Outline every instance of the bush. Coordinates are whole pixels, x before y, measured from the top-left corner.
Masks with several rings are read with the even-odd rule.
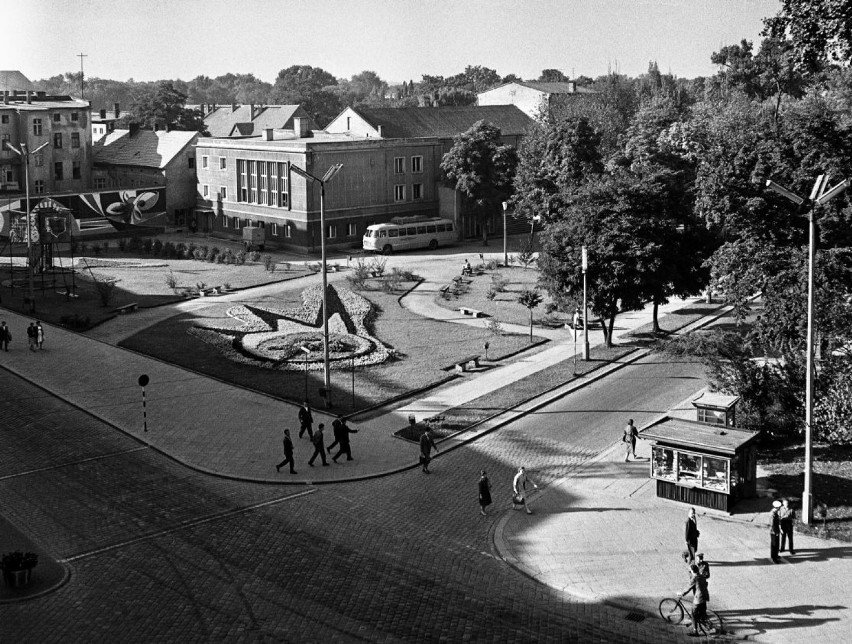
[[[175,259],[178,257],[178,253],[177,248],[174,243],[170,242],[166,242],[163,246],[162,253],[163,256],[169,259]]]
[[[379,277],[383,276],[386,268],[387,260],[383,258],[373,258],[369,266],[372,273]]]
[[[127,239],[125,238],[121,238],[117,240],[118,248],[118,249],[123,252],[126,250],[127,246]]]
[[[139,237],[130,237],[127,241],[126,248],[128,252],[134,253],[139,252],[142,248],[142,242]]]
[[[497,261],[493,259],[491,259],[485,264],[485,268],[492,271],[497,269],[498,265]]]
[[[285,271],[289,271],[291,267],[291,266],[290,262],[284,261],[280,262],[280,263]]]
[[[224,252],[221,256],[224,263],[229,265],[234,263],[235,259],[233,251],[229,248],[226,248]]]
[[[153,240],[150,238],[145,238],[142,243],[142,249],[145,254],[151,254],[152,249],[153,245]]]
[[[192,259],[196,256],[194,255],[196,248],[195,244],[189,242],[188,246],[183,246],[182,253],[182,257],[186,259]]]
[[[505,291],[509,283],[509,280],[498,274],[493,274],[491,278],[492,283],[490,288],[494,290],[496,294],[497,293],[501,293]]]
[[[235,265],[244,265],[246,261],[246,252],[243,250],[239,250],[235,256]]]
[[[89,329],[91,322],[88,316],[84,317],[76,313],[74,314],[61,316],[59,319],[60,325],[71,330],[82,331]]]
[[[91,248],[92,253],[96,256],[100,256],[102,249],[102,247],[97,244],[93,244]]]
[[[194,250],[193,255],[194,259],[201,261],[206,260],[209,250],[209,249],[206,245],[202,245]]]
[[[516,256],[517,261],[525,267],[523,268],[528,268],[535,260],[534,252],[532,243],[528,242],[524,242],[519,253]]]
[[[261,253],[259,251],[255,250],[251,252],[249,257],[251,262],[259,262],[261,257]]]
[[[161,240],[155,239],[152,244],[151,252],[155,256],[161,256],[163,249],[163,244]]]
[[[214,246],[209,249],[207,254],[205,258],[209,263],[215,262],[217,256],[220,252],[219,248]]]
[[[226,256],[226,255],[221,253],[215,256],[215,263],[219,264],[223,264],[225,262]]]
[[[178,281],[177,277],[172,270],[168,270],[170,271],[165,275],[165,282],[168,288],[172,290],[177,294],[177,287]]]
[[[271,268],[275,263],[271,255],[264,255],[263,258],[263,264],[266,270],[271,272],[275,268]]]
[[[493,334],[491,335],[499,336],[503,336],[503,329],[502,325],[498,319],[495,317],[493,318],[489,318],[485,323],[486,328]]]
[[[93,274],[95,288],[97,292],[102,306],[107,308],[111,303],[119,280],[112,278],[94,277]]]
[[[485,295],[485,296],[487,300],[492,301],[494,300],[497,294],[497,292],[491,285]]]

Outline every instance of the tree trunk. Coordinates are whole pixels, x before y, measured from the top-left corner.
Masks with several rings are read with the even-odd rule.
[[[486,227],[484,221],[482,224],[482,245],[484,246],[488,246],[487,228]]]
[[[599,316],[598,320],[602,329],[603,334],[605,342],[609,343],[608,336],[608,330],[606,322],[602,316]]]
[[[533,341],[533,311],[534,310],[530,309],[530,343],[534,342]]]
[[[656,334],[660,332],[660,329],[658,317],[658,310],[659,306],[657,302],[654,302],[653,307],[652,333]]]
[[[614,323],[616,318],[616,314],[614,312],[609,319],[609,327],[607,335],[607,341],[606,345],[608,349],[614,346],[613,339],[613,333]]]

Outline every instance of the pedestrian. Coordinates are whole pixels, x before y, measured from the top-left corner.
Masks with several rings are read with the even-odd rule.
[[[311,439],[314,446],[314,453],[308,462],[309,466],[313,467],[313,463],[318,456],[320,456],[322,461],[322,466],[328,466],[326,458],[326,454],[324,440],[324,423],[319,423],[317,430],[313,435]]]
[[[12,336],[10,331],[6,324],[5,320],[0,321],[0,348],[7,352],[9,351],[9,344],[12,340]]]
[[[356,433],[359,431],[357,430],[349,428],[344,419],[341,418],[338,426],[335,430],[335,444],[338,444],[340,448],[337,454],[331,459],[336,463],[338,458],[345,453],[348,461],[354,460],[351,453],[351,448],[349,434]]]
[[[709,580],[710,576],[710,567],[709,563],[704,560],[704,553],[696,553],[696,564],[698,568],[700,573],[705,579]]]
[[[787,542],[789,542],[789,551],[791,555],[795,555],[793,540],[793,527],[796,516],[795,510],[789,506],[789,500],[785,497],[782,501],[782,507],[778,510],[781,534],[780,543],[780,552],[784,552],[786,548]]]
[[[276,465],[276,470],[280,473],[280,468],[289,463],[291,474],[298,474],[294,469],[294,447],[290,435],[290,429],[285,429],[283,442],[285,458],[283,461]]]
[[[490,482],[484,469],[480,473],[480,477],[478,485],[480,510],[481,515],[486,516],[486,507],[492,503],[490,488]]]
[[[689,551],[689,563],[692,564],[695,562],[695,556],[698,546],[698,539],[700,535],[700,532],[697,527],[697,519],[694,507],[691,507],[688,512],[688,516],[685,525],[685,538],[687,550]]]
[[[341,426],[346,423],[342,416],[338,415],[336,419],[332,423],[332,428],[334,440],[327,448],[328,453],[330,454],[336,445],[337,446],[339,443],[339,436],[341,432]]]
[[[40,321],[37,320],[35,324],[35,332],[36,342],[38,349],[43,350],[44,338],[44,331]]]
[[[303,404],[298,413],[298,417],[300,424],[299,438],[301,438],[305,432],[307,432],[310,440],[313,436],[313,431],[312,427],[313,421],[312,413],[307,399]]]
[[[518,469],[513,481],[513,505],[514,509],[524,508],[527,514],[532,514],[526,501],[526,486],[529,482],[536,490],[539,486],[530,478],[527,475],[523,466]]]
[[[688,588],[678,595],[679,599],[690,592],[694,592],[693,599],[692,637],[699,635],[698,624],[706,621],[707,611],[707,603],[710,599],[707,581],[701,574],[697,565],[693,563],[690,568],[691,574],[690,584]]]
[[[431,451],[433,448],[436,452],[440,451],[435,443],[428,425],[424,430],[420,438],[420,451],[421,449],[420,461],[423,473],[431,473],[428,468],[431,457]]]
[[[36,351],[36,339],[37,331],[34,323],[31,322],[27,329],[28,344],[30,351]]]
[[[628,462],[631,453],[634,459],[636,459],[635,448],[638,435],[638,431],[634,424],[633,419],[629,419],[627,425],[624,429],[622,440],[624,442],[626,450],[625,458],[625,462]]]
[[[781,530],[780,525],[779,509],[782,505],[780,501],[776,500],[772,502],[773,508],[770,514],[770,556],[773,563],[780,563],[779,554],[779,542]]]

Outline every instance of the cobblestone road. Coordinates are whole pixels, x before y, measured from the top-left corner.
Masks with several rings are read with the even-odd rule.
[[[349,641],[640,642],[671,641],[673,633],[655,621],[629,622],[622,611],[557,593],[519,574],[493,555],[489,534],[507,503],[512,467],[522,461],[534,466],[546,480],[558,479],[593,453],[591,448],[568,449],[554,437],[509,431],[495,433],[435,461],[431,477],[416,470],[385,479],[317,488],[259,485],[231,482],[191,472],[0,369],[0,445],[0,496],[4,515],[71,568],[70,582],[48,596],[0,608],[0,642],[210,642],[214,641],[311,642]],[[496,507],[487,519],[479,516],[475,493],[479,468],[490,471]]]

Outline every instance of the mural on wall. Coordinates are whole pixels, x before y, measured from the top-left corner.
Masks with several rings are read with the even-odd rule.
[[[65,229],[75,236],[80,233],[80,222],[91,228],[100,222],[114,230],[148,232],[161,225],[157,220],[165,222],[166,208],[165,187],[140,190],[125,190],[85,193],[50,197],[30,197],[31,229],[34,243],[39,241],[47,229],[43,226],[34,228],[38,223],[38,211],[71,212],[73,229],[69,229],[67,220]],[[0,236],[10,238],[13,243],[26,242],[25,198],[17,198],[0,204]],[[46,243],[56,243],[56,240],[40,240]],[[57,220],[54,225],[62,227]]]

